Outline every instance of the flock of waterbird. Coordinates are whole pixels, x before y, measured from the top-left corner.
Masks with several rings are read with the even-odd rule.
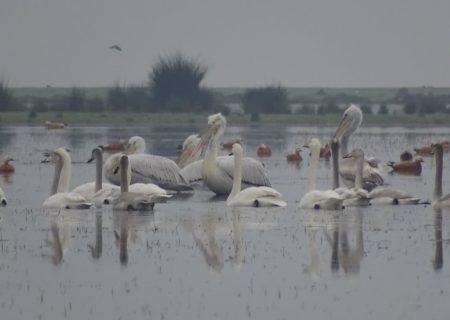
[[[280,193],[272,187],[263,165],[259,160],[244,156],[243,143],[240,138],[227,143],[222,142],[226,126],[226,119],[221,113],[208,116],[208,128],[203,135],[194,134],[188,137],[183,143],[181,152],[176,162],[164,157],[145,153],[146,147],[145,140],[138,136],[94,148],[89,162],[95,161],[96,165],[95,181],[83,183],[70,191],[70,180],[72,172],[72,165],[69,151],[62,147],[47,153],[47,161],[54,163],[55,169],[50,196],[44,201],[43,206],[50,209],[87,209],[93,206],[110,205],[119,210],[151,210],[156,203],[163,203],[172,197],[172,192],[192,192],[200,184],[212,191],[217,195],[226,196],[227,206],[244,206],[263,207],[272,206],[285,207],[287,204]],[[348,150],[350,136],[361,126],[363,115],[359,107],[352,105],[345,111],[338,127],[328,143],[323,148],[318,138],[311,138],[304,147],[309,149],[308,186],[307,192],[299,200],[299,207],[306,209],[339,210],[351,206],[365,206],[373,204],[423,204],[428,202],[386,184],[381,163],[375,158],[365,156],[363,149]],[[435,178],[432,205],[437,208],[450,206],[450,194],[442,196],[443,153],[450,150],[450,142],[444,141],[414,150],[419,157],[415,158],[407,151],[402,154],[399,162],[387,163],[395,172],[415,174],[421,174],[422,156],[434,156],[436,164]],[[328,159],[332,156],[333,184],[328,190],[317,190],[317,178],[320,158]],[[0,167],[0,171],[13,172],[14,168],[9,162],[13,159],[8,156]],[[271,150],[267,145],[261,145],[257,152],[259,157],[270,156]],[[296,148],[295,153],[287,155],[287,161],[301,161],[300,148]],[[227,156],[218,156],[219,148],[231,150],[231,154]],[[0,204],[7,205],[7,199],[0,188]],[[104,152],[116,152],[103,161]],[[109,181],[103,183],[103,176]],[[345,187],[340,186],[341,179]]]

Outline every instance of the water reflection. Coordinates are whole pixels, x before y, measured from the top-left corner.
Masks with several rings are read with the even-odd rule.
[[[142,237],[140,234],[143,230],[147,226],[154,221],[154,217],[153,213],[149,212],[130,213],[130,212],[122,210],[113,210],[113,218],[115,243],[119,250],[119,261],[124,266],[128,264],[129,256],[129,245],[137,245],[142,244]]]
[[[101,257],[102,253],[103,244],[102,227],[103,222],[102,213],[101,209],[97,209],[95,215],[95,243],[94,245],[88,244],[88,248],[89,248],[93,259],[98,259]]]
[[[327,233],[327,238],[332,249],[331,260],[331,270],[337,272],[341,267],[345,274],[359,274],[361,261],[364,255],[363,234],[363,216],[361,207],[353,207],[354,211],[352,216],[340,215],[335,221],[333,228],[333,232],[331,238]],[[353,232],[354,246],[352,249],[351,242],[352,232]],[[349,221],[350,218],[355,221]]]
[[[49,258],[53,265],[58,266],[63,262],[64,253],[68,248],[70,243],[71,233],[71,226],[66,216],[67,212],[65,210],[55,213],[50,216],[50,235],[51,239],[46,240],[47,245],[50,249],[50,254],[43,254],[43,257]]]
[[[443,250],[442,227],[442,210],[440,209],[435,209],[434,212],[434,220],[435,242],[435,255],[433,261],[433,267],[435,271],[440,271],[443,267]]]

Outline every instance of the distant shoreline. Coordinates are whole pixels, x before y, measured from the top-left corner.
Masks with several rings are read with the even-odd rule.
[[[99,113],[83,112],[49,112],[37,113],[34,117],[30,115],[30,112],[0,112],[0,126],[7,126],[24,125],[35,126],[44,125],[45,121],[65,122],[70,126],[80,126],[87,125],[102,126],[115,125],[130,126],[155,125],[194,126],[206,124],[208,114],[174,113],[139,113],[103,112]],[[341,114],[327,114],[323,115],[301,114],[261,114],[258,122],[250,122],[250,115],[243,115],[234,114],[227,116],[228,125],[255,125],[262,124],[266,125],[315,126],[336,126],[339,122],[342,116]],[[432,126],[436,126],[445,127],[450,126],[450,114],[435,114],[417,115],[395,114],[375,115],[369,114],[364,116],[364,126],[399,126],[406,127],[421,126],[425,127]]]

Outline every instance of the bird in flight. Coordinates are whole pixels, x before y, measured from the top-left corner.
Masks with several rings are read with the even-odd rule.
[[[114,49],[118,51],[122,51],[121,47],[118,45],[117,44],[109,46],[109,49]]]

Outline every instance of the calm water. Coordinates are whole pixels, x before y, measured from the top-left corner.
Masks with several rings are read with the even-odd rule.
[[[59,131],[50,131],[35,127],[1,127],[0,132],[0,154],[15,157],[16,174],[0,178],[0,183],[10,202],[0,212],[0,311],[2,319],[245,319],[345,319],[447,319],[450,311],[450,269],[449,265],[450,211],[434,212],[430,206],[373,206],[366,208],[350,208],[338,213],[304,211],[297,208],[297,202],[305,192],[307,160],[298,167],[286,164],[285,155],[312,136],[328,140],[335,128],[267,127],[228,127],[225,138],[243,137],[246,155],[256,157],[256,147],[263,142],[272,147],[272,158],[263,159],[273,186],[281,192],[288,203],[287,209],[229,209],[223,200],[214,198],[212,193],[204,190],[191,195],[176,197],[166,204],[158,205],[153,213],[130,215],[112,211],[110,207],[81,211],[65,211],[58,215],[44,210],[42,204],[49,192],[53,169],[50,164],[41,164],[43,150],[64,146],[70,147],[73,163],[72,187],[94,179],[95,166],[85,163],[93,147],[115,139],[139,135],[146,139],[148,152],[176,159],[176,148],[186,136],[203,128],[133,127],[113,128],[74,127]],[[361,128],[349,142],[352,147],[363,147],[368,155],[375,155],[384,162],[397,159],[402,151],[450,136],[450,128],[405,129],[401,128]],[[389,183],[426,199],[431,198],[434,165],[432,159],[426,157],[421,177],[386,175]],[[331,187],[331,166],[324,161],[320,166],[319,187]],[[444,193],[450,192],[449,160],[447,154],[444,160]]]

